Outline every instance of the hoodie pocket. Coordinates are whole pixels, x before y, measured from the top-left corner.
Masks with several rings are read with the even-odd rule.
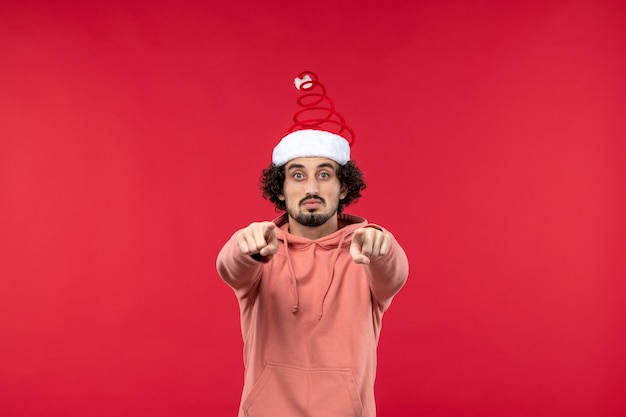
[[[288,365],[268,363],[264,369],[260,378],[254,385],[251,391],[242,404],[246,417],[290,417],[299,416],[322,417],[359,417],[363,415],[363,408],[352,372],[349,368],[304,368]]]

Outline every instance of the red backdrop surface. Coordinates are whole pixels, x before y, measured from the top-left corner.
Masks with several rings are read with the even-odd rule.
[[[234,416],[243,379],[242,346],[235,295],[218,277],[213,263],[220,246],[238,228],[275,215],[271,204],[261,198],[256,182],[296,108],[292,78],[305,68],[316,71],[359,138],[352,151],[369,184],[362,200],[346,210],[388,227],[405,247],[411,263],[410,279],[384,318],[376,389],[380,416],[534,416],[626,416],[626,340],[624,296],[626,289],[626,156],[626,3],[619,1],[361,1],[357,2],[219,1],[90,2],[7,0],[0,2],[0,415],[8,417]]]

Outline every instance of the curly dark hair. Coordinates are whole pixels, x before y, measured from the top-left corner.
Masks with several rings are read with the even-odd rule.
[[[340,200],[337,211],[341,213],[344,207],[356,202],[361,196],[361,192],[367,187],[361,171],[354,161],[350,160],[344,165],[339,165],[337,172],[337,176],[341,185],[347,192],[346,197]],[[283,188],[285,177],[285,165],[279,166],[272,163],[263,171],[259,184],[263,197],[274,203],[277,211],[286,211],[286,202],[277,198],[284,193]]]

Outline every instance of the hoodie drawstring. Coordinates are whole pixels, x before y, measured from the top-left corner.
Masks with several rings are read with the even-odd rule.
[[[292,296],[292,303],[291,310],[294,314],[298,312],[299,308],[299,298],[297,285],[297,281],[293,266],[289,255],[288,240],[286,233],[283,242],[285,247],[285,251],[288,265],[291,277],[290,287],[290,291]]]
[[[335,270],[335,265],[341,250],[344,241],[346,236],[346,232],[342,232],[340,237],[339,243],[332,256],[330,264],[330,277],[328,285],[324,293],[321,304],[320,313],[318,320],[321,320],[324,312],[324,306],[325,300],[330,290],[334,278]]]

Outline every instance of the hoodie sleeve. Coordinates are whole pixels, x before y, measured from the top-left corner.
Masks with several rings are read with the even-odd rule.
[[[261,278],[264,263],[263,259],[257,260],[251,256],[242,254],[235,241],[238,231],[226,242],[219,253],[216,260],[216,265],[218,273],[223,280],[234,290],[239,299],[246,297],[255,286]]]
[[[394,295],[398,293],[405,283],[408,277],[409,268],[408,261],[406,254],[393,235],[385,229],[377,225],[369,225],[367,226],[378,228],[391,236],[392,242],[389,252],[383,256],[372,258],[368,268],[368,276],[371,290],[374,297],[384,312],[388,308]]]

